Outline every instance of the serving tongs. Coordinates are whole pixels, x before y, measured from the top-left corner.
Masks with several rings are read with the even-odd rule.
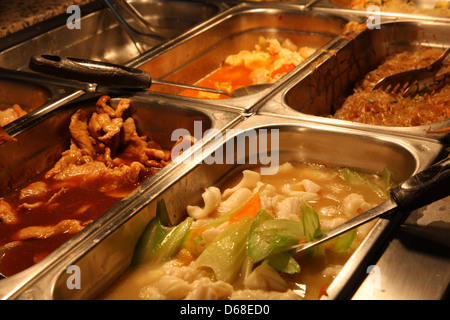
[[[435,62],[423,68],[412,70],[402,72],[388,76],[380,80],[373,86],[372,91],[380,89],[388,93],[395,93],[402,92],[403,97],[413,96],[420,93],[441,89],[446,83],[448,81],[449,75],[439,76],[435,76],[445,61],[450,51],[450,47],[448,47]]]
[[[353,218],[307,243],[299,244],[289,248],[289,250],[295,250],[296,253],[306,250],[330,240],[381,216],[385,216],[391,214],[395,211],[408,212],[422,207],[450,195],[450,157],[448,154],[447,157],[439,162],[411,177],[390,191],[390,199],[375,207]]]
[[[141,54],[147,50],[146,46],[152,47],[157,44],[168,40],[168,38],[162,35],[150,24],[148,22],[131,4],[124,0],[101,0],[110,10],[124,28],[133,41],[136,47]],[[127,20],[127,15],[135,25],[133,27]]]
[[[94,83],[109,87],[138,90],[146,89],[150,88],[152,84],[171,86],[192,90],[203,91],[225,95],[234,98],[256,93],[268,88],[271,84],[265,84],[248,86],[239,88],[230,93],[223,90],[179,83],[156,79],[152,78],[146,71],[135,68],[105,62],[69,57],[62,57],[54,55],[33,55],[30,60],[29,66],[32,70],[64,78],[76,80],[83,82]]]

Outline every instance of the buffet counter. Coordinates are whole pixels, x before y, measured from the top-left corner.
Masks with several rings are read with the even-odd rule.
[[[362,83],[370,84],[390,71],[412,68],[413,59],[401,58],[410,50],[423,65],[435,59],[450,43],[448,17],[382,11],[379,28],[372,25],[373,11],[336,4],[328,0],[263,2],[237,1],[171,1],[131,0],[132,7],[116,7],[121,1],[17,1],[0,4],[0,105],[3,115],[18,114],[0,127],[0,285],[0,299],[102,299],[138,290],[133,298],[154,299],[192,299],[252,298],[272,299],[437,300],[449,298],[450,190],[447,167],[444,181],[431,203],[409,210],[394,210],[359,228],[351,237],[330,242],[295,259],[288,245],[303,243],[389,199],[391,189],[449,156],[450,105],[444,99],[420,93],[411,100],[425,102],[435,114],[429,117],[394,95],[379,94],[357,87]],[[47,57],[54,65],[64,60],[59,57],[74,57],[72,66],[94,66],[87,59],[108,63],[96,68],[95,81],[81,80],[72,71],[37,72],[30,64],[31,56]],[[75,4],[83,8],[80,29],[67,28],[67,6]],[[264,90],[236,97],[229,93],[236,87],[265,82]],[[161,259],[168,263],[145,274],[136,267],[145,259]],[[133,87],[134,76],[143,74],[175,85],[147,82],[145,86]],[[224,95],[194,89],[196,94],[175,84],[206,86],[230,92]],[[107,82],[106,78],[114,77],[110,63],[133,76],[127,80]],[[360,95],[345,116],[338,112],[355,92]],[[273,180],[262,173],[273,164],[281,176]],[[396,107],[403,110],[401,122],[393,123]],[[232,251],[218,254],[227,246]],[[259,260],[254,257],[270,250]],[[141,250],[151,246],[151,254]],[[392,113],[383,116],[382,108]],[[273,238],[264,238],[273,231]]]

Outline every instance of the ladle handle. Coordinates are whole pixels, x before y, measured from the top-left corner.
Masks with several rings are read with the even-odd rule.
[[[72,79],[84,82],[95,83],[111,87],[117,87],[131,89],[145,89],[150,87],[152,83],[152,78],[148,73],[142,70],[110,63],[70,57],[63,57],[52,55],[35,55],[31,57],[29,65],[32,70],[59,77]]]
[[[409,210],[416,209],[450,195],[450,156],[447,156],[446,158],[413,176],[391,190],[391,197],[397,204],[400,209]]]

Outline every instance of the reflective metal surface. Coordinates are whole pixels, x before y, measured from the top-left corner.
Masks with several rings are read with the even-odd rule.
[[[389,245],[389,249],[374,263],[375,269],[367,272],[368,276],[352,298],[356,300],[370,300],[374,299],[381,300],[440,300],[449,298],[450,268],[449,246],[450,222],[448,215],[450,208],[450,196],[432,204],[414,211],[396,231],[396,236]]]
[[[204,161],[209,153],[221,147],[224,142],[213,138],[213,134],[228,129],[258,130],[263,129],[279,129],[280,161],[308,161],[337,166],[343,165],[379,172],[388,165],[396,180],[401,181],[435,162],[449,145],[448,135],[423,135],[424,128],[383,128],[335,120],[327,117],[334,104],[346,97],[354,81],[382,59],[387,53],[409,47],[411,43],[424,43],[438,46],[450,43],[446,19],[406,17],[407,22],[401,22],[393,18],[380,29],[368,30],[342,36],[342,28],[349,21],[365,22],[368,13],[322,6],[312,1],[310,6],[303,3],[241,4],[231,1],[170,1],[163,7],[161,1],[129,1],[145,19],[162,32],[167,27],[175,26],[176,32],[166,30],[172,39],[163,43],[150,43],[150,50],[142,54],[135,42],[106,8],[83,17],[81,30],[70,32],[63,26],[0,52],[0,66],[10,70],[0,75],[0,81],[6,85],[11,82],[25,84],[24,95],[33,95],[36,89],[42,97],[38,106],[27,115],[5,127],[5,131],[18,138],[20,143],[0,143],[0,183],[3,195],[51,165],[68,144],[68,122],[72,113],[79,107],[91,110],[100,94],[110,94],[116,103],[120,97],[129,97],[135,102],[138,129],[156,134],[155,138],[166,147],[172,145],[171,134],[175,129],[184,128],[193,133],[195,120],[202,124],[201,133],[205,139],[185,153],[186,158],[198,151],[203,157],[200,162],[175,162],[146,182],[67,243],[36,265],[14,276],[0,281],[0,299],[87,299],[95,297],[127,269],[138,237],[153,214],[159,196],[169,200],[169,211],[177,213],[174,219],[181,219],[187,204],[200,200],[203,189],[209,185],[222,185],[229,176],[245,167],[234,163],[205,165]],[[446,198],[420,210],[399,213],[388,219],[380,219],[329,288],[324,299],[415,299],[439,299],[448,294],[449,269],[448,248],[448,207],[450,199]],[[98,87],[94,84],[65,81],[14,70],[26,70],[30,55],[46,53],[100,60],[135,66],[146,66],[153,77],[179,82],[193,83],[216,67],[224,57],[239,50],[254,47],[255,39],[260,35],[287,35],[308,45],[314,44],[321,50],[263,93],[235,99],[209,100],[186,98],[165,92],[127,92]],[[79,266],[83,273],[81,290],[70,290],[67,286],[67,267],[73,264]],[[368,269],[371,265],[381,272],[381,282],[376,282]],[[430,127],[439,129],[450,125],[447,120]],[[21,96],[11,95],[4,98],[8,104]],[[200,20],[191,21],[193,11],[199,13]],[[172,5],[180,11],[163,11]],[[47,52],[36,52],[36,48],[45,48]],[[178,15],[188,15],[188,22]],[[184,6],[193,6],[192,12]]]
[[[26,110],[28,113],[3,127],[3,128],[10,136],[14,137],[27,130],[34,125],[36,119],[53,109],[57,108],[81,96],[85,93],[86,86],[73,82],[62,80],[54,80],[27,72],[4,69],[1,70],[0,79],[2,85],[0,101],[2,107],[9,107],[16,103]]]
[[[36,84],[31,84],[28,82],[22,82],[18,81],[10,80],[5,77],[4,79],[0,78],[0,110],[2,111],[10,107],[14,104],[19,104],[25,112],[29,112],[41,106],[48,101],[50,95],[47,89],[43,88]]]
[[[235,161],[229,164],[212,164],[185,162],[179,171],[175,171],[177,179],[169,174],[161,183],[142,190],[139,197],[123,204],[125,209],[116,214],[112,220],[102,221],[102,228],[89,234],[69,255],[62,256],[60,260],[42,274],[37,275],[35,283],[17,292],[15,298],[52,299],[79,299],[92,298],[113,281],[129,266],[137,237],[154,212],[157,198],[165,198],[169,212],[184,214],[186,205],[200,201],[203,189],[211,185],[221,185],[234,173],[252,164],[246,161],[247,165],[239,165]],[[397,180],[401,180],[413,174],[430,163],[442,147],[435,143],[426,144],[430,151],[428,155],[421,154],[416,147],[418,141],[397,139],[388,141],[384,135],[364,134],[360,132],[313,125],[306,125],[298,121],[273,117],[253,116],[242,122],[238,122],[234,129],[253,130],[259,135],[264,130],[279,129],[279,161],[305,161],[337,166],[343,165],[378,172],[388,164]],[[70,290],[67,286],[67,278],[71,275],[66,272],[69,265],[75,265],[80,268],[82,275],[81,290]],[[373,248],[378,237],[385,236],[387,221],[381,220],[361,249],[366,250]],[[357,285],[353,278],[357,273],[350,272],[346,284]],[[207,150],[211,151],[223,145],[215,140]],[[245,150],[246,158],[253,152],[248,143]],[[202,155],[202,163],[210,152]],[[372,257],[368,254],[363,254],[365,258]]]
[[[147,38],[143,48],[137,45],[110,10],[106,8],[82,16],[80,23],[80,29],[69,29],[63,20],[62,25],[48,32],[39,35],[0,52],[0,67],[18,70],[28,70],[29,57],[35,54],[52,54],[92,59],[120,64],[123,64],[141,54],[143,50],[148,50],[163,43],[157,39]],[[163,33],[164,37],[169,39],[184,32],[189,28],[216,14],[223,9],[223,5],[198,1],[187,2],[181,1],[169,1],[172,10],[164,10],[169,6],[163,1],[153,0],[141,1],[137,0],[131,2],[150,23],[154,24],[158,31]],[[3,43],[0,38],[0,48],[8,46],[8,42]],[[175,7],[179,9],[173,11]]]
[[[317,6],[321,6],[337,8],[349,8],[354,1],[340,0],[319,0],[315,3]],[[419,9],[433,9],[438,1],[434,0],[412,0],[411,2],[413,5]],[[382,3],[381,1],[379,2],[374,2],[371,4],[376,5]]]
[[[99,94],[82,96],[82,101],[66,104],[40,117],[34,125],[16,137],[20,143],[7,142],[0,145],[0,153],[12,155],[0,158],[2,192],[6,193],[47,169],[59,159],[60,155],[69,145],[70,136],[68,129],[71,115],[80,107],[89,111],[93,111]],[[185,129],[193,133],[198,131],[198,125],[194,128],[196,122],[200,123],[200,136],[208,129],[222,130],[242,118],[238,112],[229,112],[214,108],[198,106],[187,103],[182,106],[178,106],[169,98],[163,100],[147,97],[132,96],[133,106],[136,111],[135,119],[138,130],[144,134],[149,134],[165,148],[170,148],[176,142],[171,140],[172,132],[177,129]],[[127,219],[133,215],[134,211],[139,210],[139,202],[148,200],[140,196],[144,190],[154,188],[163,181],[177,176],[177,165],[171,164],[147,180],[123,201],[119,203],[39,263],[16,275],[1,280],[0,291],[0,297],[5,298],[13,294],[17,287],[21,286],[23,281],[30,281],[39,276],[62,257],[69,256],[73,254],[76,247],[86,238],[99,231],[103,234],[107,224],[112,223],[116,218]],[[113,105],[121,98],[111,100]],[[129,216],[127,218],[121,212]]]
[[[297,46],[308,46],[318,49],[316,53],[297,66],[296,70],[301,69],[313,60],[329,47],[338,37],[344,25],[349,21],[350,17],[333,14],[322,14],[306,11],[298,7],[280,7],[263,4],[256,6],[242,4],[220,14],[201,25],[157,48],[131,61],[129,65],[145,70],[155,78],[181,83],[192,84],[206,76],[219,67],[225,58],[242,50],[253,50],[260,36],[281,38],[290,38]],[[251,107],[247,98],[246,101],[224,101],[219,103],[236,106],[247,109]],[[181,91],[170,87],[151,89],[163,92],[176,94]],[[281,84],[287,75],[272,86],[275,87]],[[252,101],[260,99],[262,95],[255,95]]]
[[[450,119],[433,124],[415,127],[386,127],[374,125],[368,125],[344,120],[334,119],[332,116],[348,96],[353,93],[353,86],[366,74],[377,67],[383,59],[388,55],[407,50],[414,46],[424,45],[439,48],[445,48],[450,42],[448,30],[448,24],[442,23],[410,21],[411,22],[398,22],[383,24],[380,29],[364,30],[353,39],[345,40],[335,46],[336,54],[330,55],[328,59],[311,67],[306,72],[291,80],[270,103],[260,109],[260,113],[281,114],[291,117],[299,117],[306,120],[335,125],[387,132],[403,135],[414,134],[419,135],[425,138],[440,139],[445,138],[445,134],[429,134],[425,130],[436,130],[450,126]]]

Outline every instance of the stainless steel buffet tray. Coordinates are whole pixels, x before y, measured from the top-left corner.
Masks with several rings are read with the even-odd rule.
[[[342,41],[334,47],[335,53],[325,60],[312,66],[306,71],[291,78],[289,82],[279,90],[275,97],[259,109],[259,113],[283,115],[326,124],[377,131],[387,132],[397,135],[407,135],[412,134],[431,139],[446,139],[446,134],[432,134],[425,132],[429,130],[436,130],[450,126],[450,119],[428,125],[412,127],[391,127],[365,124],[344,120],[336,119],[332,117],[335,111],[340,108],[345,99],[350,95],[356,82],[362,79],[365,74],[377,67],[385,56],[410,49],[415,46],[422,46],[444,48],[450,44],[450,37],[448,30],[450,24],[444,23],[413,20],[402,22],[393,22],[382,24],[380,29],[367,29],[361,32],[353,39]]]
[[[23,110],[28,113],[3,127],[3,128],[10,136],[14,137],[26,130],[35,123],[36,119],[51,110],[59,107],[83,95],[86,91],[87,85],[70,81],[60,80],[55,80],[44,76],[22,71],[18,71],[0,68],[0,106],[2,110],[10,107],[14,104],[19,104]]]
[[[16,136],[18,142],[7,142],[0,145],[0,154],[9,156],[0,158],[2,195],[26,182],[33,177],[51,167],[59,158],[62,152],[69,146],[70,136],[68,129],[71,116],[78,108],[82,108],[89,112],[93,111],[99,94],[87,94],[75,102],[63,105],[44,114],[39,119],[35,119],[35,124]],[[209,107],[207,108],[187,102],[182,104],[169,98],[165,99],[147,97],[131,96],[133,107],[136,111],[134,117],[140,134],[149,134],[165,148],[171,148],[176,141],[172,141],[172,133],[177,129],[203,135],[206,141],[208,137],[207,130],[221,131],[228,127],[236,121],[240,121],[243,117],[238,113]],[[9,296],[23,284],[34,279],[38,275],[46,272],[49,267],[63,257],[71,255],[71,251],[77,246],[89,235],[105,228],[106,224],[121,216],[121,212],[128,212],[132,217],[134,209],[129,206],[134,202],[142,201],[141,193],[145,190],[161,183],[161,181],[169,178],[172,171],[176,171],[178,164],[172,163],[146,181],[130,194],[127,198],[105,213],[93,223],[72,238],[39,263],[13,276],[0,280],[0,294],[2,298]],[[118,98],[112,100],[112,105],[118,102]]]
[[[247,144],[245,149],[246,161],[244,165],[235,162],[222,164],[206,164],[205,160],[210,151],[214,151],[230,140],[216,141],[206,149],[201,162],[183,162],[182,166],[172,172],[165,175],[160,183],[149,185],[137,191],[139,196],[132,196],[113,209],[90,228],[89,232],[65,255],[59,254],[57,261],[48,261],[44,272],[38,273],[31,269],[32,279],[21,288],[6,291],[9,298],[22,299],[86,299],[93,298],[119,277],[129,266],[135,245],[146,224],[154,213],[157,199],[164,198],[169,210],[179,217],[184,216],[186,205],[201,202],[201,194],[207,186],[221,185],[233,174],[251,165],[249,158],[255,151]],[[267,132],[271,135],[277,133],[279,137],[276,147],[279,152],[279,163],[286,161],[300,161],[319,163],[332,166],[348,166],[379,173],[386,165],[391,169],[396,180],[401,181],[429,165],[442,150],[442,146],[435,142],[401,138],[323,125],[307,123],[297,120],[266,116],[253,116],[233,127],[237,133],[232,139],[236,139],[241,135],[251,131],[259,137]],[[327,297],[337,296],[343,290],[351,292],[357,288],[362,269],[367,267],[376,251],[383,245],[387,235],[401,218],[401,213],[390,219],[380,219],[344,268],[339,290],[335,293],[331,288]],[[69,266],[78,266],[81,276],[81,289],[73,290],[67,287],[67,280],[71,273],[67,271]],[[14,283],[14,278],[2,280],[5,284]],[[258,162],[262,153],[267,150],[257,150]],[[428,149],[427,153],[421,152],[424,148]],[[244,130],[241,134],[238,129]]]
[[[0,105],[1,111],[9,107],[16,103],[22,106],[25,112],[29,112],[41,106],[48,101],[50,95],[48,91],[44,88],[40,87],[38,83],[32,84],[26,82],[11,80],[8,77],[2,76],[0,80]]]
[[[137,67],[150,73],[153,78],[188,84],[192,84],[206,76],[219,67],[228,55],[237,53],[242,50],[254,50],[260,36],[271,37],[282,39],[289,38],[298,46],[309,46],[319,50],[299,65],[287,75],[271,86],[276,88],[291,74],[304,67],[317,58],[330,46],[339,39],[340,32],[344,26],[352,17],[341,15],[337,12],[333,14],[322,14],[295,6],[276,6],[272,4],[265,4],[253,5],[245,3],[231,8],[206,21],[201,25],[129,62],[129,66]],[[248,95],[244,100],[240,98],[226,99],[221,103],[247,109],[253,105],[248,103]],[[181,89],[165,86],[157,90],[168,93],[178,93]],[[259,94],[250,95],[253,102],[267,94],[267,90]]]
[[[11,47],[8,39],[0,39],[0,67],[17,70],[28,70],[29,58],[35,54],[49,54],[85,58],[122,64],[142,54],[144,50],[148,50],[161,44],[161,40],[149,37],[141,39],[143,46],[137,46],[134,40],[109,9],[105,8],[87,14],[80,19],[80,29],[69,29],[65,22],[69,15],[65,16],[61,25],[49,31],[33,37]],[[196,1],[180,1],[142,0],[135,0],[130,2],[148,22],[154,26],[156,32],[164,38],[170,39],[184,32],[191,27],[213,16],[224,9],[223,5],[200,0]]]
[[[334,0],[318,0],[313,4],[316,6],[331,7],[329,8],[348,9],[352,2],[358,2],[356,1]],[[430,0],[413,0],[415,1],[410,1],[419,9],[430,9],[434,8],[434,7],[437,2],[438,1]],[[377,6],[377,2],[373,2],[369,3]],[[382,1],[378,2],[379,3],[382,3]]]
[[[205,187],[224,184],[231,175],[247,166],[234,163],[206,164],[204,160],[209,153],[221,147],[225,141],[214,139],[214,134],[229,129],[241,129],[261,133],[260,129],[279,130],[279,161],[307,161],[336,166],[349,166],[379,173],[386,166],[390,167],[396,181],[401,181],[432,164],[448,145],[443,136],[423,135],[423,128],[384,128],[335,120],[322,116],[333,106],[332,102],[344,99],[354,82],[389,52],[409,47],[410,43],[449,44],[450,38],[443,32],[445,24],[415,20],[384,25],[380,30],[367,30],[348,38],[340,36],[341,28],[354,17],[346,11],[335,9],[306,9],[302,6],[261,4],[253,5],[244,3],[225,11],[141,55],[128,35],[115,23],[110,25],[110,14],[103,11],[84,17],[85,25],[98,27],[99,21],[106,22],[100,33],[77,39],[76,49],[63,41],[67,30],[60,29],[17,47],[0,52],[0,66],[10,69],[24,69],[30,55],[36,54],[34,47],[54,41],[54,46],[49,48],[52,53],[98,59],[135,66],[148,64],[151,75],[155,78],[191,83],[214,68],[227,55],[243,48],[242,44],[254,45],[251,41],[261,33],[293,36],[314,43],[322,49],[263,94],[234,99],[208,100],[187,98],[159,92],[96,91],[92,84],[84,84],[8,70],[10,77],[1,81],[17,81],[37,87],[44,97],[43,105],[4,129],[18,139],[19,143],[6,142],[0,145],[0,154],[8,154],[12,157],[0,157],[2,195],[23,183],[52,164],[68,145],[68,121],[75,110],[80,107],[92,110],[96,100],[103,93],[111,95],[116,103],[120,97],[131,97],[135,104],[138,129],[149,132],[166,147],[171,147],[171,132],[179,128],[195,131],[194,121],[201,121],[204,139],[185,153],[186,158],[198,151],[203,156],[200,162],[174,162],[142,185],[69,241],[36,265],[14,276],[0,280],[0,299],[93,299],[128,268],[135,245],[146,224],[154,213],[157,199],[164,198],[170,211],[181,217],[185,212],[186,205],[199,201]],[[380,219],[328,290],[328,298],[350,298],[365,277],[367,265],[375,263],[387,240],[404,216],[399,213],[390,220]],[[78,266],[82,273],[81,291],[67,288],[67,268],[70,264]],[[92,43],[108,45],[108,49],[88,52],[81,51]],[[430,127],[440,128],[448,125],[448,120]],[[355,20],[364,23],[367,16],[361,16]],[[24,51],[22,60],[15,54]],[[116,40],[108,44],[110,36]]]

